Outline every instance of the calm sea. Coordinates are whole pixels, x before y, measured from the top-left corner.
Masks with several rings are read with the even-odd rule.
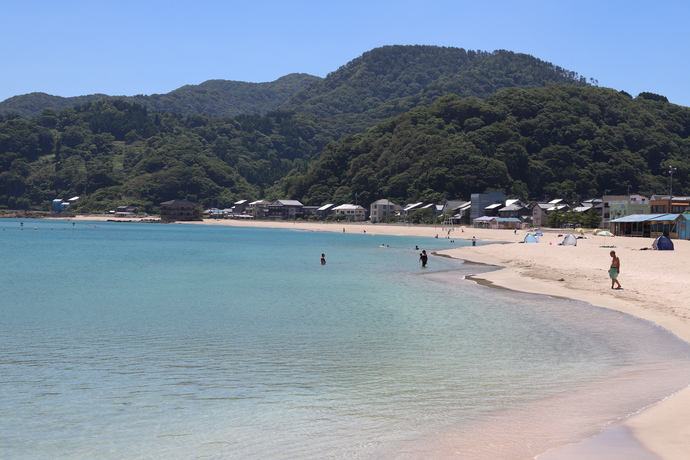
[[[525,458],[597,433],[609,421],[628,415],[685,387],[690,381],[690,346],[652,323],[582,303],[481,287],[463,277],[488,269],[432,255],[427,269],[421,269],[415,245],[429,252],[465,244],[444,239],[378,236],[374,225],[367,234],[313,232],[214,226],[1,219],[0,238],[0,458],[21,459],[213,458],[217,459]],[[328,264],[320,266],[321,252]]]

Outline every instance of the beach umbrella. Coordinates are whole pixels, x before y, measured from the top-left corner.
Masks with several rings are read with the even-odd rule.
[[[615,236],[609,231],[601,231],[595,234],[603,236]]]
[[[587,231],[583,228],[578,228],[577,231],[578,232],[582,234],[583,234]]]

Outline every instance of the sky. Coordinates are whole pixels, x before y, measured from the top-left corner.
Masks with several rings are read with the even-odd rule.
[[[0,0],[0,100],[37,91],[64,97],[98,93],[128,96],[169,92],[185,85],[218,79],[265,83],[294,72],[324,77],[369,50],[386,45],[433,45],[487,51],[502,49],[528,54],[597,81],[599,86],[623,90],[634,96],[644,91],[664,95],[673,103],[690,107],[690,94],[687,83],[690,72],[690,1],[674,0],[659,2],[635,0],[524,1],[518,0],[367,0],[329,1],[209,0]]]

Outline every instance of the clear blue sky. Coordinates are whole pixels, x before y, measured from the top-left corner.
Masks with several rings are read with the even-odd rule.
[[[503,49],[529,54],[598,81],[599,85],[626,91],[634,96],[644,91],[665,95],[673,103],[690,106],[688,83],[690,75],[690,2],[679,0],[656,2],[591,0],[569,1],[452,0],[284,1],[252,0],[110,0],[0,0],[0,101],[15,95],[37,92],[66,96],[93,94],[126,95],[166,93],[186,84],[198,84],[211,78],[265,83],[295,71],[323,77],[365,52],[384,45],[436,45],[488,51]]]

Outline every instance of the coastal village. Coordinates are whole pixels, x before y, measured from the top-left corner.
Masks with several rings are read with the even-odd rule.
[[[614,236],[648,237],[665,236],[671,238],[690,239],[690,196],[655,195],[650,198],[638,195],[608,195],[575,203],[562,199],[556,199],[526,203],[518,199],[508,199],[502,191],[491,191],[487,193],[472,194],[470,201],[447,201],[442,204],[420,202],[407,204],[398,204],[385,199],[375,201],[367,208],[357,204],[326,204],[322,206],[307,206],[296,200],[238,200],[232,207],[225,209],[210,208],[203,211],[201,206],[188,200],[178,199],[160,203],[160,218],[161,222],[190,221],[203,219],[286,220],[336,220],[352,222],[391,223],[408,223],[414,212],[423,211],[445,225],[454,225],[486,229],[508,229],[512,230],[544,227],[577,228],[581,225],[559,219],[549,219],[556,213],[575,215],[589,213],[592,228],[607,228]],[[139,216],[135,206],[121,206],[109,213],[116,218],[135,218]],[[67,212],[71,203],[78,201],[78,196],[66,200],[55,200],[52,207],[55,213]]]

